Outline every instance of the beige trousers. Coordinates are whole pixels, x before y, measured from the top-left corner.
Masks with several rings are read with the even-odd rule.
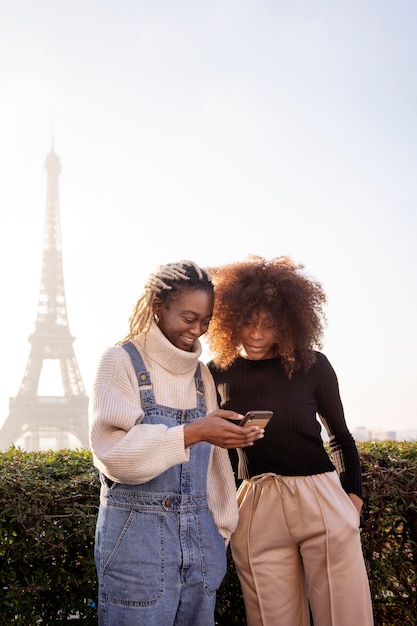
[[[308,603],[310,604],[315,626],[373,626],[371,599],[367,575],[362,552],[359,527],[359,516],[353,504],[341,486],[337,473],[332,472],[306,477],[288,477],[266,474],[244,481],[238,490],[239,523],[231,541],[232,552],[243,593],[248,626],[310,626]]]

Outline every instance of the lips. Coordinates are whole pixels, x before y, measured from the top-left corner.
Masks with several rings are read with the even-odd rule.
[[[255,352],[264,351],[266,348],[263,346],[255,346],[248,345],[246,346],[246,350],[247,350]]]
[[[254,359],[256,360],[265,358],[268,355],[269,351],[268,347],[262,346],[255,346],[245,345],[244,348],[248,358]]]
[[[194,338],[190,338],[183,335],[181,337],[185,343],[189,344],[187,345],[191,345],[193,344],[195,340]]]

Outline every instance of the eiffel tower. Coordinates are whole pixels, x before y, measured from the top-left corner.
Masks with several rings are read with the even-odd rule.
[[[74,338],[69,331],[63,275],[58,181],[61,170],[60,160],[54,151],[53,139],[51,149],[45,160],[45,168],[47,176],[47,192],[41,280],[37,316],[34,333],[29,337],[31,349],[25,372],[17,396],[10,399],[8,416],[0,432],[0,448],[5,449],[19,441],[20,447],[29,451],[81,447],[88,448],[88,400],[77,363],[73,347]],[[39,383],[45,360],[54,360],[56,366],[59,362],[62,383],[63,395],[45,396],[38,395]]]

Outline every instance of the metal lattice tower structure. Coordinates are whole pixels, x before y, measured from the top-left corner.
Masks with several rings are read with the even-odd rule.
[[[80,444],[74,447],[89,447],[88,436],[88,400],[77,363],[73,347],[74,338],[69,330],[64,284],[62,254],[59,197],[59,177],[61,170],[60,158],[56,155],[52,142],[52,148],[45,161],[45,168],[47,176],[47,192],[41,279],[37,316],[34,333],[29,337],[31,349],[19,391],[15,398],[10,398],[9,415],[0,431],[0,447],[4,449],[22,439],[25,443],[21,447],[31,450],[72,447],[71,442],[75,437]],[[54,360],[59,362],[59,369],[62,380],[63,396],[39,396],[38,390],[42,370],[45,360]]]

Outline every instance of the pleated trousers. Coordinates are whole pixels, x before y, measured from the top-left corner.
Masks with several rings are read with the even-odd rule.
[[[231,541],[232,553],[243,592],[248,626],[310,626],[309,605],[312,612],[315,626],[373,626],[373,618],[369,585],[361,545],[358,512],[341,485],[336,471],[307,477],[291,477],[266,474],[244,481],[238,490],[239,523]]]

